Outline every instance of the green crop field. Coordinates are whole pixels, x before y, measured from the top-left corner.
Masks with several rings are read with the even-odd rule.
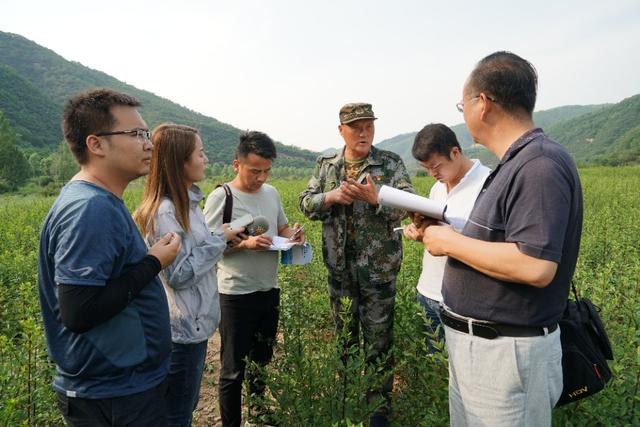
[[[604,391],[590,398],[555,411],[553,425],[640,425],[640,166],[612,168],[590,168],[580,170],[585,195],[585,216],[580,257],[574,279],[579,291],[598,305],[614,348],[613,379]],[[367,385],[378,380],[377,372],[362,373],[364,364],[357,351],[346,367],[340,364],[326,292],[326,274],[321,258],[320,223],[306,221],[297,208],[297,197],[305,185],[305,181],[273,181],[281,194],[290,222],[304,222],[307,236],[315,250],[312,264],[305,266],[280,266],[282,297],[279,343],[274,361],[267,369],[269,392],[264,403],[272,407],[285,426],[339,426],[356,425],[367,419],[369,410],[363,398]],[[48,361],[39,310],[37,283],[37,249],[40,226],[54,198],[5,196],[0,198],[0,426],[30,426],[63,425],[50,384],[54,366]],[[421,267],[422,247],[414,242],[406,242],[403,267],[398,280],[394,355],[396,363],[392,423],[398,426],[448,425],[446,353],[426,356],[423,329],[424,322],[415,299],[415,286]],[[125,195],[127,206],[132,210],[141,196],[141,183],[134,183]],[[427,178],[415,178],[414,183],[420,193],[425,194],[433,181]],[[210,192],[214,183],[208,182],[202,189]]]

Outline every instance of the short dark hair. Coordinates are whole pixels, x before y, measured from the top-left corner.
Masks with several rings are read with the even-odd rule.
[[[274,142],[267,134],[257,131],[246,131],[241,133],[239,143],[236,150],[236,159],[245,158],[251,153],[255,154],[266,159],[273,159],[277,157],[276,148]]]
[[[450,153],[453,147],[457,147],[462,153],[462,149],[454,132],[448,126],[438,123],[426,125],[415,136],[412,150],[412,154],[415,159],[419,161],[427,161],[432,154],[439,154],[450,159]]]
[[[87,161],[87,152],[86,139],[89,135],[110,131],[116,120],[111,111],[113,106],[121,106],[140,107],[140,103],[137,99],[129,95],[106,88],[102,88],[83,92],[68,100],[64,107],[62,125],[63,135],[78,163],[83,164]]]
[[[528,61],[513,53],[505,51],[500,51],[491,54],[479,61],[469,78],[468,86],[476,92],[483,92],[492,97],[506,112],[517,113],[522,109],[531,117],[535,106],[537,91],[537,73],[535,67]]]

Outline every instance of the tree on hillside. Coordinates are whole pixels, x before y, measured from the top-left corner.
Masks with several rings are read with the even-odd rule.
[[[49,157],[51,161],[49,168],[50,175],[56,182],[66,182],[78,172],[79,168],[67,144],[63,141],[58,145],[58,149],[53,153]]]
[[[31,154],[28,158],[28,162],[30,166],[32,176],[37,176],[42,175],[41,166],[42,160],[42,156],[38,153],[36,152]]]
[[[0,192],[12,191],[18,188],[30,175],[30,167],[28,162],[21,150],[17,147],[18,141],[18,136],[0,110]]]
[[[208,178],[217,177],[221,175],[222,168],[223,166],[217,163],[212,163],[208,165],[207,170],[207,176]]]

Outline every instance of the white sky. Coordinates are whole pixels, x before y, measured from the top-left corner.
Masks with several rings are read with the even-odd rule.
[[[539,73],[538,111],[563,105],[616,102],[640,92],[640,0],[500,1],[386,1],[326,0],[321,2],[249,0],[226,1],[208,0],[102,1],[0,0],[0,30],[19,34],[73,60],[239,128],[263,130],[278,141],[316,151],[343,145],[337,131],[339,106],[347,102],[359,101],[372,102],[376,116],[376,141],[417,130],[429,122],[442,122],[452,126],[463,121],[454,104],[459,101],[464,80],[477,61],[495,50],[510,50],[533,62]]]

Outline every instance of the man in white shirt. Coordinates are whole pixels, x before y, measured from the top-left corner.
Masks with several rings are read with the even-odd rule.
[[[467,220],[477,197],[490,170],[478,160],[465,157],[454,132],[444,124],[428,124],[416,135],[412,149],[412,155],[428,173],[437,180],[430,190],[429,198],[437,201],[446,202],[446,219],[457,231],[461,231]],[[440,324],[439,306],[442,301],[441,286],[447,257],[434,257],[425,250],[423,257],[423,267],[417,286],[417,297],[430,323],[428,330],[429,335],[444,340],[443,328],[437,329]],[[403,229],[405,237],[421,242],[425,225],[419,215],[414,215],[414,221]],[[432,342],[430,338],[427,341],[430,353],[436,351]]]

